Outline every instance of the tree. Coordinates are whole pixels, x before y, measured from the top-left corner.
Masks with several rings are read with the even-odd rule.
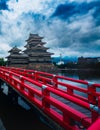
[[[0,66],[5,66],[6,64],[6,60],[5,62],[4,58],[0,58]]]

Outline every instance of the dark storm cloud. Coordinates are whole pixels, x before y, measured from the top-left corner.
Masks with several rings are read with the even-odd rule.
[[[0,0],[0,10],[8,10],[8,7],[7,2],[10,0]]]
[[[29,18],[33,19],[33,21],[37,23],[41,23],[41,22],[45,21],[46,17],[45,15],[39,13],[29,12],[27,13],[23,13],[21,16],[21,18],[25,19],[25,18],[29,19],[27,18],[31,19]]]
[[[94,19],[97,27],[98,26],[100,25],[100,1],[99,1],[95,3],[95,12],[93,14]]]
[[[89,32],[84,35],[83,36],[80,40],[80,42],[85,43],[83,44],[88,43],[90,43],[100,39],[100,31],[98,29],[98,33],[96,32]]]
[[[58,5],[55,11],[52,15],[52,17],[58,17],[64,20],[66,19],[70,19],[69,18],[74,16],[87,14],[90,10],[95,9],[95,13],[94,11],[93,16],[98,18],[99,20],[100,16],[99,18],[100,14],[99,16],[100,8],[100,1],[95,1],[93,2],[88,3],[84,2],[80,3],[74,2],[66,2],[68,3]]]
[[[39,32],[40,29],[41,31],[43,24],[44,24],[46,20],[46,16],[42,14],[38,13],[30,12],[26,13],[23,13],[20,17],[22,20],[23,18],[24,22],[25,20],[28,25],[26,28],[28,27],[28,30],[32,30],[30,31],[35,30],[33,31],[37,33],[38,32]],[[17,25],[21,25],[22,22],[17,22]]]
[[[58,43],[57,45],[61,48],[70,48],[74,51],[81,53],[79,54],[83,53],[83,55],[87,53],[87,54],[90,53],[93,55],[99,52],[100,48],[100,27],[99,29],[100,21],[100,1],[93,1],[89,2],[67,2],[64,4],[59,4],[51,16],[53,17],[50,17],[54,20],[60,20],[67,24],[61,25],[59,23],[59,27],[57,28],[62,28],[62,30],[60,29],[58,29],[62,31],[55,31],[60,32],[60,36],[57,34]]]
[[[46,16],[42,14],[38,13],[30,12],[27,14],[25,15],[28,15],[34,18],[35,21],[38,22],[44,21],[46,18]]]

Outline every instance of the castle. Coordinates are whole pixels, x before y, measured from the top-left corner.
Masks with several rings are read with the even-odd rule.
[[[10,51],[7,51],[11,54],[8,56],[7,57],[7,64],[8,66],[21,68],[32,69],[44,71],[51,69],[53,69],[54,66],[51,61],[51,55],[52,55],[54,54],[46,51],[50,48],[48,48],[44,46],[47,43],[43,42],[42,41],[43,37],[41,37],[37,34],[30,34],[28,39],[26,40],[27,44],[23,47],[25,47],[25,50],[21,52],[21,50],[16,47],[17,46],[13,47]]]

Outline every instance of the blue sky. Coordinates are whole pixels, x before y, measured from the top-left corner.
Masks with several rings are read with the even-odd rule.
[[[18,47],[23,50],[24,50],[24,45],[26,45],[25,41],[28,37],[30,33],[38,33],[39,35],[44,37],[43,41],[47,42],[46,46],[50,48],[48,51],[54,53],[54,56],[58,56],[62,53],[62,56],[73,56],[96,57],[96,56],[100,57],[100,0],[0,0],[0,57],[5,57],[8,55],[8,51],[13,47],[16,45]]]

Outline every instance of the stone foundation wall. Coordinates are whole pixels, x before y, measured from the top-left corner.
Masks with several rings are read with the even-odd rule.
[[[21,68],[26,69],[32,69],[33,70],[42,71],[50,73],[54,73],[58,72],[58,69],[51,63],[31,63],[27,65],[22,64],[18,64],[8,65],[11,67]]]
[[[12,64],[14,65],[9,65],[9,67],[13,67],[26,69],[27,67],[27,65],[19,64]]]
[[[51,72],[52,73],[58,70],[57,69],[51,62],[51,64],[49,63],[30,63],[27,68],[30,69],[36,70],[39,71],[49,72],[50,73]]]

